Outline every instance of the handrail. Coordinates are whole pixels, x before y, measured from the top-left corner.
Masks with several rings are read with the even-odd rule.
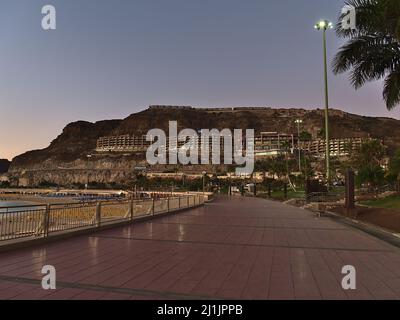
[[[204,204],[206,196],[198,194],[199,195],[189,195],[156,199],[132,199],[123,201],[88,203],[53,204],[41,205],[8,207],[11,211],[0,213],[0,242],[7,240],[13,240],[27,238],[45,238],[58,232],[71,232],[78,229],[95,229],[105,224],[110,225],[126,221],[126,222],[145,217],[157,216],[183,209],[193,207]],[[41,209],[28,210],[33,207]],[[16,208],[21,210],[14,211]]]
[[[0,210],[3,209],[8,209],[12,208],[10,209],[21,208],[29,208],[42,207],[46,207],[46,204],[34,204],[30,205],[25,205],[9,206],[0,206]]]
[[[328,200],[335,200],[337,201],[344,198],[345,197],[344,194],[340,193],[326,192],[314,192],[312,193],[306,194],[305,198],[306,202],[328,202]]]

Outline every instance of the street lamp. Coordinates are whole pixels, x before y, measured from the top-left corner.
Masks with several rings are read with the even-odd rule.
[[[299,159],[298,157],[299,163],[299,172],[301,173],[302,169],[301,171],[301,156],[300,139],[300,126],[303,122],[304,121],[300,119],[296,119],[295,122],[297,124],[298,138],[298,155]]]
[[[87,170],[89,170],[89,164],[90,160],[92,157],[92,155],[91,154],[87,154],[86,159],[87,157]],[[87,179],[85,187],[86,191],[89,187],[89,172],[87,172]]]
[[[330,176],[330,159],[329,124],[329,105],[328,86],[328,82],[327,59],[327,52],[326,35],[326,31],[333,28],[333,24],[326,20],[321,20],[315,25],[315,29],[319,31],[323,30],[323,38],[324,72],[325,96],[325,126],[326,160],[326,172],[327,184],[329,188]]]

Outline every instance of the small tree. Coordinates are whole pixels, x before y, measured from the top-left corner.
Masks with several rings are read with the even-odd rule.
[[[271,167],[271,172],[278,177],[279,180],[284,176],[287,174],[286,161],[285,156],[279,155],[272,160]]]
[[[266,173],[270,171],[272,166],[271,163],[270,159],[261,159],[263,160],[258,160],[255,164],[255,171],[262,172],[263,174],[263,178],[265,181],[266,177]]]
[[[374,189],[375,188],[383,183],[385,178],[385,174],[383,168],[379,165],[370,165],[372,166],[367,166],[360,169],[357,174],[356,181],[358,185],[361,185],[367,183],[370,189]]]
[[[306,131],[304,131],[300,133],[300,140],[303,141],[311,141],[312,139],[312,134]]]
[[[379,185],[383,183],[385,175],[382,165],[386,152],[385,148],[380,141],[376,140],[371,140],[364,143],[358,148],[356,149],[351,157],[351,163],[353,168],[357,171],[357,175],[356,180],[359,185],[363,184],[367,184],[372,189]]]
[[[392,181],[393,182],[397,182],[397,190],[399,190],[400,184],[400,149],[395,152],[394,156],[390,159],[389,163],[389,167],[387,176],[388,180]]]

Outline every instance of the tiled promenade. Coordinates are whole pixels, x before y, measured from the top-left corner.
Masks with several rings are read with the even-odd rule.
[[[258,199],[220,198],[211,204],[174,215],[145,222],[60,241],[38,247],[0,254],[0,299],[185,299],[208,298],[281,299],[400,299],[400,250],[376,238],[326,218],[316,218],[312,213],[278,203]],[[43,265],[54,265],[57,271],[57,291],[46,291],[41,288],[41,269]],[[343,291],[341,287],[343,265],[354,265],[357,270],[357,291]]]

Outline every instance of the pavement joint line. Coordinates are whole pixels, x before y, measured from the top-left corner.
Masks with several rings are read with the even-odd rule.
[[[279,216],[268,217],[262,216],[248,216],[244,217],[240,216],[236,216],[227,214],[228,215],[220,215],[216,216],[214,215],[209,215],[213,217],[224,218],[233,218],[238,220],[253,219],[274,220],[278,219],[292,221],[308,221],[308,217],[298,217],[294,218]],[[205,217],[209,217],[206,215],[198,215],[190,214],[190,212],[188,212],[183,214],[180,216],[191,217],[200,217],[198,216]],[[147,221],[142,223],[152,223],[150,222],[154,220],[151,220]],[[312,212],[305,209],[308,212]],[[315,215],[311,215],[309,216],[313,216]],[[320,219],[316,219],[314,220],[318,220]]]
[[[328,247],[330,248],[305,246],[277,245],[255,244],[242,243],[220,242],[193,241],[189,240],[184,240],[158,239],[135,238],[129,237],[107,236],[92,235],[91,238],[99,238],[120,240],[139,241],[147,241],[164,242],[184,244],[197,244],[206,245],[233,246],[256,247],[279,248],[302,249],[327,250],[347,251],[354,252],[393,252],[393,250],[371,249],[362,249],[348,248]]]
[[[154,297],[154,296],[161,297],[185,300],[218,300],[222,298],[211,296],[201,296],[188,294],[184,294],[166,291],[158,291],[141,289],[121,288],[106,286],[95,285],[79,283],[74,283],[59,281],[57,281],[57,288],[61,288],[78,289],[111,293],[119,293],[129,295],[136,295]],[[41,280],[20,277],[16,277],[0,275],[0,280],[8,282],[38,285],[41,287]]]
[[[236,225],[226,224],[222,225],[216,224],[212,224],[190,223],[182,223],[176,222],[178,223],[165,222],[167,223],[161,222],[152,222],[152,224],[179,225],[191,226],[220,227],[230,227],[260,229],[278,229],[299,230],[314,230],[331,231],[329,230],[336,231],[340,231],[349,230],[343,227],[341,228],[320,228],[300,227],[296,227],[274,226],[263,226],[241,225]]]
[[[279,218],[291,220],[307,220],[311,215],[312,217],[311,211],[305,211],[307,212],[302,212],[303,214],[304,215],[300,216],[293,217],[293,214],[290,214],[286,215],[283,213],[279,214],[279,212],[272,216],[265,216],[265,212],[264,214],[249,214],[245,216],[241,215],[227,213],[222,213],[217,216],[213,214],[208,214],[206,213],[201,215],[192,213],[190,211],[186,212],[185,211],[185,216],[191,216],[212,217],[216,217],[220,218],[229,217],[240,219],[247,219],[251,218],[256,219],[256,218],[269,220],[267,219],[274,219]],[[293,207],[296,208],[298,207]],[[226,208],[225,211],[226,212]]]

